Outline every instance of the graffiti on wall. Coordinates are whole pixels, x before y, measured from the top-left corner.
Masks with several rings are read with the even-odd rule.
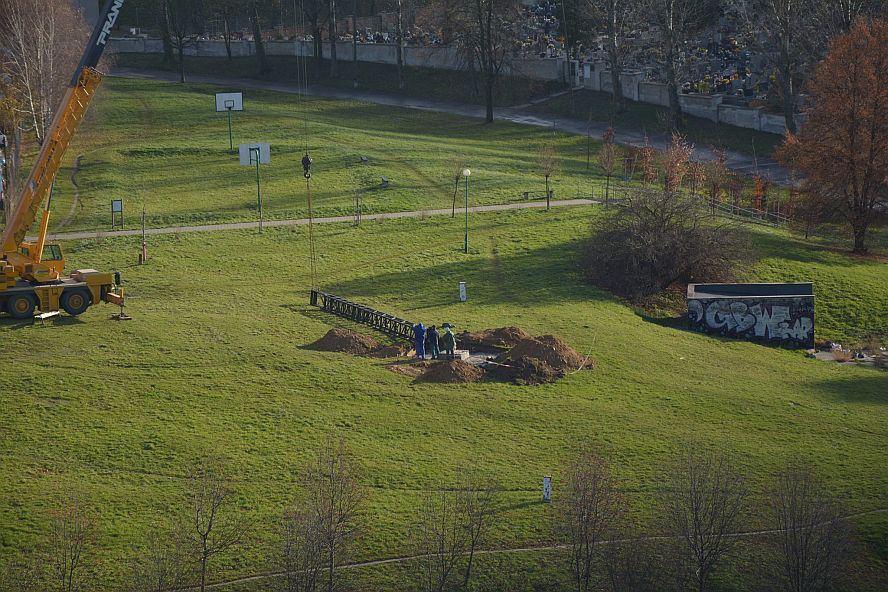
[[[813,297],[759,298],[688,299],[688,317],[690,326],[693,330],[754,341],[764,342],[794,348],[814,348],[814,306]]]

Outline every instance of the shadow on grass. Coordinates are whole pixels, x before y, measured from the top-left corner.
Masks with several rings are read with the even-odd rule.
[[[865,374],[814,383],[814,387],[820,391],[837,399],[848,402],[875,404],[888,404],[888,371],[872,368]]]
[[[576,266],[576,256],[580,241],[573,241],[524,252],[501,254],[479,258],[470,254],[467,261],[447,261],[428,267],[375,274],[352,280],[331,284],[328,291],[359,302],[382,299],[397,295],[401,310],[412,311],[456,304],[458,282],[465,281],[468,287],[470,300],[476,304],[487,305],[505,303],[516,305],[556,304],[583,301],[611,301],[613,297],[586,284]],[[447,258],[456,255],[452,253],[441,256]]]

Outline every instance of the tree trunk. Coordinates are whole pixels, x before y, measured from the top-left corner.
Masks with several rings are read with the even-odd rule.
[[[868,226],[869,225],[865,222],[858,221],[854,223],[853,231],[854,237],[854,243],[853,252],[856,254],[866,254],[868,251],[865,242]]]
[[[675,66],[675,48],[673,34],[668,32],[668,44],[666,60],[667,90],[669,101],[669,119],[668,123],[671,131],[677,130],[679,118],[681,111],[678,95],[677,80],[677,74]]]
[[[184,38],[178,38],[178,43],[177,50],[178,48],[180,84],[186,82],[185,74],[184,61]]]
[[[626,109],[626,101],[623,95],[620,75],[622,70],[621,66],[619,42],[616,22],[616,13],[611,3],[608,18],[608,56],[611,72],[613,91],[613,103],[615,113],[623,113]]]
[[[330,48],[330,77],[335,79],[338,75],[337,66],[337,38],[336,15],[336,9],[335,0],[329,0],[328,4],[330,16],[329,32]]]
[[[260,19],[258,9],[258,5],[255,1],[253,4],[253,12],[252,19],[254,41],[257,57],[259,64],[259,70],[260,74],[266,74],[270,70],[262,36]]]
[[[205,592],[206,585],[207,563],[207,558],[205,554],[201,555],[201,565],[200,588],[201,592]]]
[[[321,73],[321,66],[323,59],[323,52],[322,29],[318,24],[315,24],[313,31],[314,62],[315,68],[315,76],[320,79]]]
[[[403,90],[405,87],[404,66],[403,53],[403,35],[402,30],[403,26],[402,17],[402,4],[401,0],[398,0],[397,5],[397,31],[396,35],[397,51],[397,64],[398,86],[399,90]]]
[[[163,50],[163,56],[162,63],[166,65],[171,64],[175,61],[173,51],[173,45],[168,20],[169,16],[167,10],[166,1],[162,5],[162,13],[160,20],[160,25]]]
[[[797,129],[795,124],[794,113],[795,100],[794,97],[794,89],[790,59],[786,43],[781,43],[781,47],[780,58],[781,62],[780,67],[780,79],[783,107],[787,130],[792,133],[796,133]]]
[[[230,17],[226,16],[223,19],[223,24],[224,30],[223,34],[227,57],[229,61],[232,59],[230,21]]]
[[[357,26],[356,22],[357,8],[357,0],[353,0],[352,28],[353,36],[353,88],[357,89],[359,85],[358,80],[358,71],[357,48]]]
[[[485,79],[485,91],[486,113],[486,122],[491,124],[494,120],[494,87],[495,79],[494,74],[487,72]]]
[[[328,565],[328,588],[327,592],[334,592],[334,587],[335,553],[333,546],[331,544],[331,548],[329,552]]]

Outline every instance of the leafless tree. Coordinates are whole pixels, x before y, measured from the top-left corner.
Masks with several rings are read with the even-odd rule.
[[[218,555],[234,548],[245,540],[247,533],[247,523],[234,506],[235,501],[234,493],[225,480],[222,460],[211,457],[200,461],[190,468],[188,475],[188,500],[187,513],[183,516],[181,524],[181,535],[194,551],[198,563],[199,579],[199,588],[201,592],[205,590],[211,559]]]
[[[46,564],[51,575],[52,589],[62,592],[75,592],[82,589],[85,572],[89,569],[96,542],[97,522],[95,514],[87,505],[82,497],[73,494],[64,496],[58,506],[50,512],[49,531],[44,550]]]
[[[499,486],[490,479],[484,477],[472,468],[463,468],[460,472],[462,477],[457,499],[458,510],[462,513],[467,542],[466,561],[463,582],[463,589],[468,591],[470,583],[475,553],[481,546],[495,516]]]
[[[593,577],[595,568],[601,557],[601,551],[598,546],[607,532],[611,530],[621,519],[623,504],[622,496],[618,489],[616,480],[604,459],[588,449],[582,449],[568,465],[562,495],[557,498],[557,531],[569,549],[570,569],[575,591],[587,592],[594,587]]]
[[[253,31],[254,44],[259,67],[259,74],[265,74],[270,71],[270,67],[266,53],[265,44],[262,35],[262,21],[260,15],[259,4],[259,0],[253,0],[251,7],[251,12],[250,19]]]
[[[452,217],[455,217],[455,207],[457,195],[459,188],[460,179],[462,178],[462,171],[465,169],[463,157],[459,156],[460,157],[451,157],[448,164],[448,168],[453,176],[454,182],[454,189],[452,207]]]
[[[604,588],[609,592],[654,592],[662,582],[655,579],[659,571],[654,559],[653,544],[649,541],[636,534],[628,534],[626,530],[616,529],[609,532],[609,538],[614,541],[604,546],[603,553],[603,560],[606,576]]]
[[[598,155],[599,164],[606,177],[606,181],[605,202],[607,203],[609,199],[610,187],[610,180],[613,175],[617,161],[617,147],[615,141],[615,131],[613,127],[609,127],[606,131],[603,137],[603,144]]]
[[[732,551],[737,538],[729,536],[739,529],[742,509],[747,495],[747,490],[744,478],[725,454],[705,451],[695,444],[689,444],[685,448],[678,463],[674,468],[667,497],[667,522],[674,536],[679,539],[682,550],[678,576],[682,582],[690,582],[690,588],[702,592],[706,590],[713,570],[720,560]]]
[[[83,40],[87,34],[86,26],[79,13],[68,0],[48,2],[41,0],[5,0],[0,15],[0,55],[5,73],[10,77],[8,89],[16,95],[16,108],[21,110],[24,116],[26,131],[32,132],[37,141],[41,144],[51,123],[56,109],[83,50]]]
[[[669,148],[661,154],[661,159],[662,163],[663,187],[664,191],[669,192],[680,191],[685,178],[689,174],[691,163],[691,156],[693,149],[683,136],[674,131]]]
[[[557,149],[554,144],[544,144],[538,148],[537,157],[537,167],[540,173],[545,179],[547,211],[550,207],[551,194],[550,187],[550,178],[559,170],[560,161]]]
[[[200,0],[161,0],[163,4],[165,25],[170,35],[172,48],[177,52],[180,80],[181,84],[186,81],[184,55],[185,49],[196,44],[196,34],[198,11],[200,7]]]
[[[442,30],[445,26],[453,29],[454,41],[463,54],[466,61],[472,68],[476,67],[482,76],[486,108],[486,122],[492,122],[494,118],[494,94],[496,84],[510,55],[514,42],[515,29],[520,18],[519,3],[515,0],[434,0],[432,12],[440,16]]]
[[[794,458],[778,476],[769,496],[774,525],[779,532],[776,537],[776,547],[772,562],[775,588],[789,592],[822,592],[841,588],[840,583],[851,545],[850,524],[841,514],[839,505],[827,493],[812,464],[805,460]]]
[[[364,490],[360,483],[361,471],[357,461],[344,440],[330,438],[308,471],[305,487],[306,495],[306,507],[318,525],[327,573],[327,592],[333,592],[340,588],[336,573],[336,566],[347,558],[349,550],[359,533],[359,513],[364,500]]]
[[[329,16],[329,30],[330,52],[330,77],[335,79],[338,75],[337,46],[338,39],[336,13],[336,0],[327,0],[327,12]]]
[[[413,537],[415,541],[415,552],[419,557],[416,563],[416,578],[419,589],[423,592],[443,592],[449,588],[457,570],[458,564],[470,543],[464,513],[460,507],[460,503],[457,493],[453,491],[429,492],[424,500],[420,520],[415,529]]]
[[[681,110],[678,95],[680,68],[680,53],[687,39],[719,14],[719,0],[642,0],[644,4],[645,14],[656,23],[662,35],[659,43],[660,59],[664,67],[669,100],[668,123],[671,132],[678,129]]]
[[[143,549],[138,550],[131,566],[129,589],[133,592],[165,592],[183,587],[188,583],[189,575],[189,551],[185,542],[180,537],[165,533],[161,528],[155,528],[150,531]]]
[[[321,526],[317,514],[305,509],[295,509],[285,513],[281,522],[280,541],[280,566],[286,577],[285,588],[286,592],[316,592],[322,582],[321,573],[324,563],[323,544]]]
[[[612,98],[615,113],[623,113],[626,109],[626,100],[623,94],[621,76],[626,57],[624,47],[624,42],[626,35],[636,23],[639,13],[640,3],[636,0],[582,0],[581,10],[586,12],[591,21],[606,33],[607,41],[606,45],[608,66],[610,70],[613,92]]]

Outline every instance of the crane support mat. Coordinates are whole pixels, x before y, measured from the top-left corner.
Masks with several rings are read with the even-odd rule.
[[[410,341],[415,339],[412,322],[388,314],[335,295],[312,289],[310,299],[310,304],[319,308],[323,311],[370,327],[393,337]]]

